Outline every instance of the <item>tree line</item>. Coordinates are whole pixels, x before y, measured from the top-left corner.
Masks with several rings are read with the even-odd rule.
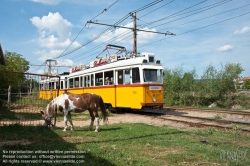
[[[181,66],[174,69],[165,69],[164,84],[164,91],[165,101],[166,105],[175,106],[205,107],[207,107],[212,104],[220,108],[230,108],[235,105],[239,105],[243,108],[250,108],[249,97],[241,93],[237,93],[237,83],[235,79],[239,77],[244,70],[240,64],[230,63],[224,64],[226,65],[221,65],[221,69],[216,69],[211,63],[204,71],[202,76],[198,80],[195,68],[194,70],[187,72],[185,72]]]

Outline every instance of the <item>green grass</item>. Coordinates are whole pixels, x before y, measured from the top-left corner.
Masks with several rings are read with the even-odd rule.
[[[7,107],[1,106],[0,107],[0,120],[3,119],[8,119],[12,120],[17,119],[15,115],[15,112],[10,111]]]
[[[72,150],[84,151],[86,165],[141,165],[145,166],[160,165],[211,165],[215,164],[228,165],[250,165],[250,136],[242,133],[238,130],[228,131],[222,131],[214,128],[183,131],[169,128],[168,126],[159,127],[143,124],[116,124],[112,125],[102,125],[100,132],[96,133],[92,131],[88,131],[88,125],[82,128],[76,127],[74,131],[68,131],[64,132],[60,129],[54,130],[39,126],[34,127],[17,125],[0,127],[0,142],[14,140],[22,140],[30,143],[24,145],[21,143],[10,145],[7,144],[0,147],[0,156],[2,156],[3,150],[29,150],[33,151],[42,150],[59,150],[63,151]]]
[[[33,105],[31,106],[41,107],[45,109],[47,105],[50,102],[47,100],[40,99],[34,96],[27,96],[25,97],[18,98],[14,101],[13,102],[13,103],[18,104],[24,106]]]

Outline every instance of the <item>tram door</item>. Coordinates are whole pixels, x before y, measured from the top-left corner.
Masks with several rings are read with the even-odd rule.
[[[136,86],[132,83],[135,82],[132,78],[132,71],[135,71],[131,68],[129,68],[125,69],[116,71],[117,77],[116,76],[117,80],[116,93],[116,107],[130,108],[133,109],[140,109],[140,97],[139,97],[141,93],[137,86]]]

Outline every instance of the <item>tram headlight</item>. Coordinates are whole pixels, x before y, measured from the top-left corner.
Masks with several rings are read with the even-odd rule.
[[[152,97],[154,98],[152,98],[153,102],[156,102],[156,98]]]

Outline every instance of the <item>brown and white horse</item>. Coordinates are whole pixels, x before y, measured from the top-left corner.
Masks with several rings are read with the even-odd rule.
[[[71,125],[71,130],[75,129],[74,128],[71,117],[71,112],[79,113],[88,110],[91,117],[91,121],[89,129],[91,130],[93,127],[94,121],[95,119],[97,123],[95,132],[99,132],[99,117],[98,112],[99,108],[101,109],[104,123],[107,122],[107,114],[103,100],[101,96],[94,94],[88,93],[78,94],[74,94],[66,92],[52,100],[47,106],[45,112],[41,111],[42,115],[42,117],[45,121],[45,125],[48,126],[52,124],[51,119],[55,113],[55,118],[54,125],[55,127],[57,110],[59,110],[64,113],[64,118],[65,126],[63,131],[66,131],[67,127],[67,121],[69,121]]]

